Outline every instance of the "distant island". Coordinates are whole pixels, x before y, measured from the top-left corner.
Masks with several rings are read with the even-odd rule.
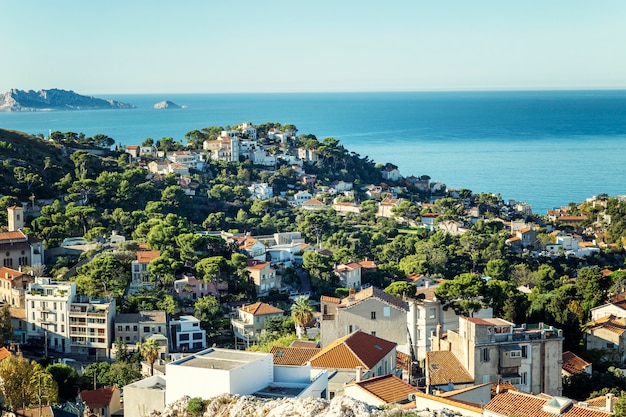
[[[137,107],[131,104],[97,98],[92,96],[86,96],[78,94],[70,90],[53,89],[36,91],[32,90],[27,91],[21,90],[13,89],[1,95],[0,96],[0,111],[10,112],[29,111],[77,110],[121,109],[131,109]]]
[[[154,104],[153,108],[156,109],[178,109],[182,107],[170,101],[165,100]]]

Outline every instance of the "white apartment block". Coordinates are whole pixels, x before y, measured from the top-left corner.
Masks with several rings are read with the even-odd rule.
[[[116,309],[115,298],[104,300],[89,300],[84,298],[77,302],[71,303],[69,312],[70,328],[69,337],[70,335],[71,352],[78,354],[95,354],[104,358],[110,356],[110,348],[113,342],[113,326]]]
[[[170,320],[170,331],[172,347],[171,347],[173,351],[184,352],[191,352],[206,349],[207,345],[206,336],[206,331],[201,329],[199,320],[192,316],[182,316],[178,319],[174,319]]]
[[[47,348],[64,353],[71,352],[70,339],[70,325],[69,314],[71,303],[76,295],[76,284],[72,282],[57,283],[48,278],[37,278],[34,283],[29,284],[25,297],[27,330],[26,335],[27,341],[44,343]]]

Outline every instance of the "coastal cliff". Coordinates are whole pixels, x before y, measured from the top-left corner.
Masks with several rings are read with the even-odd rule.
[[[124,103],[112,100],[106,100],[90,96],[86,96],[78,94],[70,90],[53,89],[36,91],[32,90],[27,91],[21,90],[13,89],[1,95],[0,96],[0,111],[10,112],[25,111],[79,110],[118,109],[126,109],[135,108],[133,104]]]
[[[178,109],[182,107],[170,101],[161,101],[161,102],[154,104],[153,108],[156,109]]]

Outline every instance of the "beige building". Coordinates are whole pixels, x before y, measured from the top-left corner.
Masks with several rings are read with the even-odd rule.
[[[270,290],[274,289],[278,290],[281,285],[280,279],[276,274],[276,270],[270,266],[270,262],[261,261],[252,259],[248,259],[246,269],[249,273],[255,285],[257,295],[262,295],[267,294]]]
[[[434,350],[450,350],[477,383],[490,383],[508,382],[514,385],[519,391],[545,393],[551,395],[560,395],[562,390],[561,366],[563,337],[561,330],[544,324],[515,326],[514,324],[498,318],[488,319],[459,317],[459,331],[448,330],[446,339],[439,332],[433,339],[431,345]]]
[[[28,284],[34,282],[35,278],[32,276],[10,268],[4,267],[0,267],[0,299],[11,306],[19,308],[24,308],[24,300],[25,292],[28,287]]]
[[[12,206],[7,208],[8,220],[8,231],[4,232],[0,232],[0,266],[17,269],[23,266],[35,266],[44,264],[44,250],[42,241],[35,237],[26,235],[23,231],[24,223],[24,217],[23,208],[16,206]]]
[[[370,287],[356,293],[352,293],[342,300],[332,297],[322,296],[321,300],[322,319],[320,327],[321,337],[321,344],[324,348],[337,339],[358,330],[381,338],[396,343],[399,350],[408,353],[406,320],[408,311],[408,303],[375,287]]]
[[[284,311],[271,305],[260,302],[240,307],[238,311],[238,317],[231,320],[236,340],[235,341],[237,346],[241,347],[242,344],[245,347],[258,342],[258,338],[264,327],[265,320],[269,317],[280,316],[281,318],[284,314]]]
[[[164,377],[159,375],[156,375],[137,381],[123,387],[124,397],[124,417],[145,417],[150,415],[154,411],[161,413],[165,408],[165,401],[166,381]]]

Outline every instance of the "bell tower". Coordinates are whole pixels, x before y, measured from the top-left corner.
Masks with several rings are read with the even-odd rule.
[[[11,206],[7,208],[8,214],[8,231],[15,231],[23,229],[24,225],[24,209],[20,206]]]

